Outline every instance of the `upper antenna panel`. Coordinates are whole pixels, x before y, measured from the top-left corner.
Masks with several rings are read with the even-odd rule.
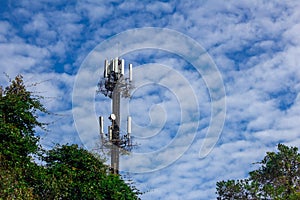
[[[124,59],[121,59],[117,57],[116,58],[109,60],[111,61],[105,60],[104,65],[104,70],[103,77],[100,81],[98,85],[99,89],[97,91],[102,93],[106,96],[112,97],[112,92],[116,89],[120,90],[120,93],[121,91],[123,97],[128,97],[130,96],[129,91],[132,87],[131,85],[132,79],[132,64],[129,64],[129,77],[127,78],[124,77],[125,71],[125,63]]]

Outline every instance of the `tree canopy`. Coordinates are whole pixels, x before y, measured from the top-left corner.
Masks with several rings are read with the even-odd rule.
[[[23,80],[21,75],[18,75],[12,82],[11,80],[11,85],[8,86],[3,90],[1,86],[0,93],[0,150],[2,155],[12,162],[19,163],[25,160],[23,159],[28,159],[28,154],[37,153],[38,149],[38,142],[39,138],[34,135],[36,126],[43,128],[45,124],[41,123],[37,119],[38,112],[42,112],[47,113],[46,109],[43,106],[40,102],[41,97],[35,96],[30,92],[26,90]]]
[[[103,199],[107,200],[122,199],[137,199],[137,194],[140,194],[135,188],[128,185],[123,181],[121,180],[119,175],[111,175],[107,166],[103,164],[103,160],[87,151],[75,145],[65,145],[61,146],[59,145],[47,152],[44,158],[46,162],[46,167],[50,180],[42,181],[39,186],[43,185],[43,191],[45,191],[42,198],[51,199]]]
[[[4,89],[0,86],[0,199],[100,199],[111,200],[118,199],[127,200],[139,199],[140,192],[133,186],[128,184],[118,175],[111,175],[103,160],[98,156],[74,144],[68,145],[56,145],[53,149],[45,151],[41,147],[39,138],[35,134],[36,127],[45,128],[46,124],[38,121],[38,113],[48,113],[40,101],[42,97],[36,96],[27,90],[24,84],[22,75],[19,75]],[[43,165],[39,165],[34,161],[33,157],[43,161]]]
[[[289,147],[282,144],[278,144],[278,152],[267,152],[267,154],[262,161],[258,162],[259,168],[249,173],[249,178],[241,180],[233,180],[223,181],[217,182],[217,199],[221,200],[224,199],[269,199],[285,199],[296,200],[300,199],[300,155],[297,147]]]

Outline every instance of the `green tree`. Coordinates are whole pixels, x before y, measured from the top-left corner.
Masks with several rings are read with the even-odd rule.
[[[29,154],[35,154],[39,149],[38,142],[39,138],[35,136],[35,128],[38,127],[44,128],[44,124],[38,121],[38,112],[47,113],[46,109],[42,105],[40,102],[41,97],[35,96],[30,92],[26,90],[23,80],[21,75],[18,75],[4,91],[1,86],[0,93],[0,153],[7,159],[15,164],[23,164],[22,162],[26,160],[30,159]]]
[[[110,174],[107,166],[103,164],[103,160],[88,151],[78,147],[77,145],[65,145],[61,146],[59,145],[47,152],[47,154],[44,159],[47,163],[46,167],[49,180],[45,180],[39,185],[43,187],[42,199],[103,199],[107,200],[120,199],[129,200],[138,199],[139,192],[132,187],[126,184],[119,176]]]
[[[35,128],[38,127],[44,128],[44,124],[39,122],[37,119],[38,112],[42,112],[47,113],[47,112],[40,102],[40,97],[34,95],[26,89],[21,75],[19,75],[13,80],[12,80],[10,85],[4,89],[0,86],[0,199],[35,199],[35,196],[28,180],[31,176],[29,170],[37,165],[31,161],[32,157],[30,155],[38,154],[39,148],[38,142],[39,138],[35,136]]]
[[[260,166],[259,169],[249,172],[249,179],[237,180],[233,180],[223,181],[217,182],[217,195],[219,200],[224,199],[296,199],[300,199],[300,155],[297,147],[288,147],[282,144],[278,144],[278,152],[267,152],[267,154],[262,161],[258,162]]]
[[[120,176],[110,174],[107,167],[99,157],[75,145],[69,145],[57,146],[51,150],[46,151],[41,148],[39,142],[39,137],[35,136],[35,128],[39,127],[43,129],[46,125],[38,121],[38,113],[48,113],[40,102],[41,97],[35,96],[30,92],[26,90],[22,76],[18,75],[5,90],[0,86],[0,200],[5,199],[78,199],[96,199],[115,200],[120,199],[125,200],[138,199],[139,191],[131,185],[125,183]],[[33,160],[33,155],[44,161],[44,165],[37,165]]]

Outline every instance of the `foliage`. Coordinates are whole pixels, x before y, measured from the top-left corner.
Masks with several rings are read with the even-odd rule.
[[[121,199],[137,199],[138,191],[134,191],[131,187],[124,183],[124,181],[120,179],[120,176],[112,175],[108,175],[108,167],[104,165],[102,160],[89,152],[75,145],[65,145],[61,146],[57,145],[53,150],[48,151],[44,159],[46,162],[47,172],[50,179],[39,185],[45,186],[44,191],[47,191],[42,195],[43,199]]]
[[[25,174],[24,173],[25,171],[19,166],[12,167],[8,164],[7,159],[3,157],[4,156],[0,154],[0,199],[36,199],[36,197],[33,192],[32,188],[27,184],[24,178]]]
[[[22,76],[18,75],[11,83],[9,86],[4,89],[0,86],[0,165],[0,199],[36,199],[36,195],[33,193],[33,189],[27,179],[30,175],[27,171],[37,164],[31,162],[31,156],[29,155],[37,154],[39,150],[38,142],[39,138],[34,135],[36,127],[44,128],[44,124],[39,122],[37,119],[38,112],[42,112],[47,113],[47,112],[40,102],[40,97],[34,96],[31,92],[27,91],[23,82]]]
[[[11,80],[11,85],[5,88],[5,90],[0,89],[1,92],[0,97],[0,146],[1,154],[5,155],[10,161],[18,164],[22,164],[23,159],[28,159],[28,155],[31,153],[37,153],[38,149],[38,142],[39,138],[34,135],[35,131],[34,128],[39,127],[43,128],[45,124],[42,123],[37,120],[38,112],[42,112],[47,113],[46,109],[42,105],[40,102],[41,97],[37,97],[33,96],[31,92],[27,91],[23,82],[22,76],[18,75],[12,82]]]
[[[95,155],[75,145],[69,145],[57,146],[50,150],[46,151],[41,148],[39,144],[39,138],[35,136],[35,127],[45,128],[45,124],[38,121],[38,113],[48,113],[40,102],[41,97],[34,96],[31,92],[27,91],[21,75],[18,75],[4,91],[0,86],[0,200],[5,199],[103,199],[107,200],[114,199],[121,199],[125,200],[138,199],[139,192],[132,186],[125,183],[120,176],[109,174],[107,167],[101,159]],[[43,161],[44,165],[38,165],[33,161],[33,156]]]
[[[282,144],[278,144],[278,152],[267,152],[267,154],[262,161],[257,163],[260,165],[259,169],[253,171],[249,173],[250,178],[242,180],[233,180],[223,181],[217,182],[217,189],[218,199],[287,199],[300,199],[300,155],[298,152],[298,148],[294,147],[288,147]]]

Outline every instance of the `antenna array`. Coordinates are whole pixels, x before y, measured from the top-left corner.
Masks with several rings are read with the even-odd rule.
[[[105,59],[104,66],[104,73],[98,85],[98,92],[99,92],[112,99],[112,112],[108,118],[112,122],[108,129],[107,133],[104,133],[104,119],[101,115],[99,118],[100,134],[101,138],[102,146],[109,148],[111,153],[111,172],[114,174],[119,174],[119,162],[120,150],[124,150],[129,151],[132,149],[131,128],[131,118],[129,115],[127,118],[127,133],[123,135],[120,131],[120,123],[121,119],[120,112],[120,101],[121,97],[128,98],[130,97],[130,92],[133,87],[132,84],[132,64],[129,64],[129,74],[128,78],[125,78],[124,74],[124,66],[125,64],[124,59],[119,59],[118,57],[109,61]]]

